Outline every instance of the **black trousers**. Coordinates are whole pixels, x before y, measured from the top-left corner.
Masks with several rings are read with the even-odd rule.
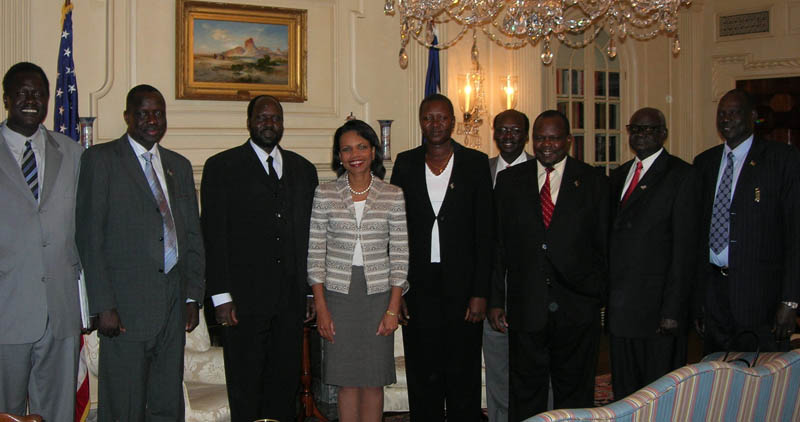
[[[758,345],[761,352],[784,351],[789,351],[789,340],[777,342],[773,331],[774,317],[755,326],[743,326],[736,323],[730,308],[730,288],[728,277],[724,276],[718,271],[709,266],[708,281],[706,288],[705,309],[705,318],[704,355],[720,351],[755,351]]]
[[[293,421],[296,416],[296,401],[301,372],[303,316],[300,310],[283,311],[270,319],[244,315],[239,315],[239,325],[224,328],[224,358],[228,395],[232,422],[251,422],[258,419],[269,418],[285,421]]]
[[[440,265],[431,264],[424,280],[417,281],[414,292],[410,291],[406,298],[411,318],[408,325],[403,328],[403,336],[411,422],[435,422],[444,421],[446,408],[446,420],[453,422],[476,422],[480,420],[481,410],[481,359],[482,323],[467,323],[464,319],[468,303],[448,297],[443,288]]]
[[[686,364],[687,354],[687,335],[683,333],[675,336],[670,335],[656,336],[645,338],[629,338],[610,335],[610,355],[614,400],[620,400],[635,392],[669,372]]]
[[[518,422],[547,410],[549,384],[552,383],[554,403],[554,409],[594,407],[594,396],[595,376],[600,333],[599,310],[597,304],[576,306],[569,306],[562,303],[557,310],[548,313],[548,320],[543,329],[532,332],[514,330],[512,322],[509,331],[509,367],[510,375],[509,422]]]

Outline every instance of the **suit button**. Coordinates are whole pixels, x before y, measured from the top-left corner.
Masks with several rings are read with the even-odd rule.
[[[159,241],[162,241],[162,243],[164,239],[162,235],[159,239]]]
[[[163,273],[164,272],[163,268],[159,268],[158,271],[159,273]]]
[[[49,244],[48,242],[44,242],[42,245],[43,248],[47,247]]]
[[[443,216],[439,216],[438,219],[439,222],[443,222],[445,221],[445,217]]]
[[[541,247],[543,250],[547,250],[547,244],[545,243],[544,242],[541,246]]]
[[[275,240],[278,241],[282,240],[281,239],[281,238],[280,236],[276,236]]]
[[[627,222],[625,227],[628,229],[632,228],[632,224],[629,222]]]
[[[276,217],[280,219],[281,217],[282,219],[282,217],[281,213],[277,212],[279,213],[276,213]]]
[[[279,259],[276,259],[276,263],[281,264],[282,260],[281,262],[281,259],[277,258]]]
[[[41,282],[45,282],[47,281],[47,277],[43,276],[41,278]]]

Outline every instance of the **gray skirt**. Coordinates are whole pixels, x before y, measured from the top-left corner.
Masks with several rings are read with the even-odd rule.
[[[396,378],[393,353],[394,334],[387,336],[376,336],[378,327],[388,307],[391,291],[368,295],[363,267],[353,266],[348,295],[325,290],[325,298],[334,324],[335,332],[334,343],[323,341],[324,363],[323,382],[330,385],[353,387],[377,387],[396,383]]]

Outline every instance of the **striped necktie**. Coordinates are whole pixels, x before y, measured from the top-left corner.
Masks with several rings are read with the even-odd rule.
[[[548,228],[554,211],[554,204],[551,197],[550,174],[555,170],[550,167],[546,169],[546,179],[540,192],[540,200],[542,212],[542,218],[545,228]]]
[[[25,144],[25,149],[23,155],[21,168],[24,178],[37,202],[39,198],[38,170],[35,155],[32,149],[32,145],[31,140],[27,140]]]
[[[164,239],[164,273],[168,273],[173,268],[177,261],[178,252],[177,243],[177,237],[173,217],[157,175],[152,164],[153,155],[150,151],[141,155],[146,160],[145,172],[149,186],[157,202],[159,211],[162,215]]]

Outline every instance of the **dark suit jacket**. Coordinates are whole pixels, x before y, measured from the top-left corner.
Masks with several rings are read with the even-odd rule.
[[[608,321],[611,334],[621,337],[642,338],[655,336],[661,317],[677,320],[682,327],[688,311],[688,289],[693,285],[696,268],[696,251],[699,221],[699,191],[691,166],[664,150],[641,179],[633,193],[624,204],[619,204],[626,178],[634,160],[629,161],[610,173],[612,220],[610,231]]]
[[[479,151],[463,147],[452,139],[454,154],[454,161],[448,189],[438,215],[438,222],[440,238],[440,252],[445,295],[450,297],[454,315],[459,308],[462,320],[470,297],[488,298],[491,258],[492,185],[487,156]],[[403,188],[406,205],[409,239],[409,285],[414,286],[409,292],[413,297],[429,288],[419,279],[425,276],[426,265],[430,264],[431,233],[434,222],[437,218],[431,206],[426,182],[424,145],[397,155],[390,183]]]
[[[201,184],[202,222],[207,254],[206,274],[208,287],[208,296],[227,292],[231,294],[238,313],[271,317],[279,307],[282,280],[275,280],[269,276],[279,272],[278,265],[265,248],[269,241],[266,236],[272,229],[276,192],[249,141],[241,145],[210,157],[205,164]],[[314,191],[318,183],[316,169],[308,160],[293,152],[281,149],[283,164],[282,178],[293,212],[289,216],[293,230],[295,266],[293,271],[295,292],[304,293],[307,288],[307,276],[306,259],[308,247],[310,217]],[[298,305],[306,299],[299,294],[294,297]]]
[[[738,326],[752,327],[772,323],[778,301],[800,301],[800,196],[800,154],[797,149],[788,145],[755,138],[738,179],[731,205],[729,261],[730,308]],[[701,178],[702,200],[702,224],[699,234],[704,237],[699,255],[703,257],[700,263],[701,271],[708,268],[709,250],[708,236],[716,187],[716,183],[723,152],[723,145],[718,145],[698,155],[694,163]]]
[[[603,300],[607,279],[606,257],[609,213],[609,190],[607,178],[597,169],[567,156],[559,194],[549,228],[545,229],[541,216],[536,159],[505,169],[498,175],[495,187],[496,251],[490,307],[503,308],[503,298],[507,296],[507,318],[511,328],[523,331],[536,331],[542,329],[547,321],[549,294],[547,283],[558,283],[558,287],[569,291],[569,297],[560,298],[575,306],[576,302],[598,304]],[[507,295],[503,278],[505,274],[507,278]]]
[[[118,338],[122,340],[142,341],[156,335],[167,317],[168,305],[166,280],[180,282],[181,297],[202,303],[204,287],[204,253],[199,221],[198,207],[191,163],[181,155],[159,146],[159,151],[165,176],[170,206],[177,233],[179,253],[178,262],[168,275],[163,275],[164,259],[163,222],[157,204],[138,159],[130,145],[126,134],[114,141],[90,147],[82,156],[76,208],[76,241],[85,273],[90,310],[93,314],[116,308],[127,331]]]

